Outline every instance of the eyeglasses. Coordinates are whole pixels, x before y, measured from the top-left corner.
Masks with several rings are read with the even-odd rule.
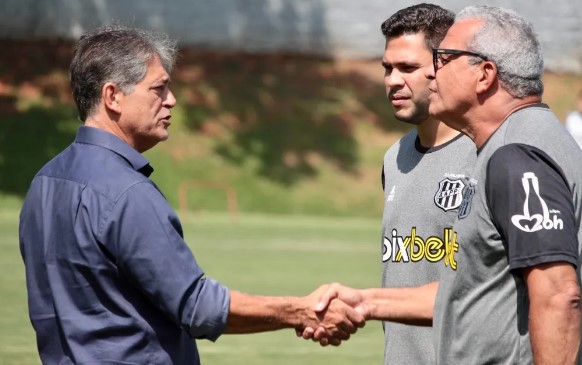
[[[443,66],[450,61],[442,56],[446,54],[455,55],[465,55],[479,57],[484,61],[488,61],[488,58],[478,53],[473,52],[464,50],[449,49],[433,48],[433,63],[435,74],[439,68],[439,61]]]

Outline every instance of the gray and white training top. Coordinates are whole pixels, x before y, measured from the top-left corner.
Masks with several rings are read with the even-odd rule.
[[[510,115],[479,151],[476,165],[459,210],[459,219],[453,227],[456,238],[447,251],[455,254],[456,267],[450,266],[442,276],[435,308],[434,335],[438,364],[533,364],[528,327],[529,298],[521,269],[551,262],[567,262],[577,267],[580,277],[580,241],[582,237],[580,226],[582,207],[582,151],[546,105],[536,104],[519,110]]]
[[[452,226],[462,199],[463,180],[473,166],[476,159],[476,149],[473,142],[462,134],[450,141],[438,147],[427,149],[420,145],[415,128],[392,146],[384,156],[384,169],[385,201],[382,228],[382,286],[387,287],[404,287],[425,284],[439,279],[439,271],[451,264],[446,254],[446,245],[451,239]],[[432,328],[407,325],[384,321],[385,341],[385,352],[384,361],[385,365],[412,364],[433,364],[435,360],[432,342]]]

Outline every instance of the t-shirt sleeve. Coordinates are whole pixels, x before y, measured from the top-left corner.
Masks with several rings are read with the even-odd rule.
[[[127,190],[115,204],[104,223],[102,239],[106,241],[115,257],[120,273],[148,298],[157,307],[193,337],[214,340],[220,336],[226,328],[230,301],[230,296],[227,288],[215,281],[204,277],[204,272],[197,263],[193,254],[184,241],[182,235],[182,228],[178,218],[161,193],[151,184],[139,183]]]
[[[493,154],[488,163],[486,187],[488,203],[493,221],[500,233],[506,249],[510,269],[519,269],[554,262],[567,262],[577,266],[578,248],[574,210],[571,193],[565,177],[560,167],[545,153],[537,148],[522,144],[510,144],[500,148]]]

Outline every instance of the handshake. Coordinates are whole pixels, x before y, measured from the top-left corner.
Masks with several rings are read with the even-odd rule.
[[[323,346],[331,345],[334,346],[339,346],[341,342],[349,339],[351,334],[355,334],[358,328],[364,327],[366,320],[371,318],[371,305],[365,302],[364,291],[343,286],[334,282],[333,284],[323,285],[304,298],[308,307],[306,310],[306,316],[300,321],[303,326],[296,328],[296,333],[298,337],[302,337],[307,340],[311,339]]]
[[[438,288],[438,281],[415,287],[379,288],[353,289],[336,283],[324,285],[305,297],[262,297],[231,291],[230,313],[228,319],[227,333],[252,333],[277,330],[285,328],[295,328],[297,336],[314,340],[324,346],[330,345],[337,346],[347,339],[365,324],[366,320],[382,320],[420,326],[432,326],[434,302]]]

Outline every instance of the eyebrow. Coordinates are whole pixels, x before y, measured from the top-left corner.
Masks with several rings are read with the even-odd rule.
[[[171,81],[172,80],[168,77],[164,76],[162,77],[157,79],[152,82],[152,85],[159,85],[160,83],[164,85],[170,85]]]

